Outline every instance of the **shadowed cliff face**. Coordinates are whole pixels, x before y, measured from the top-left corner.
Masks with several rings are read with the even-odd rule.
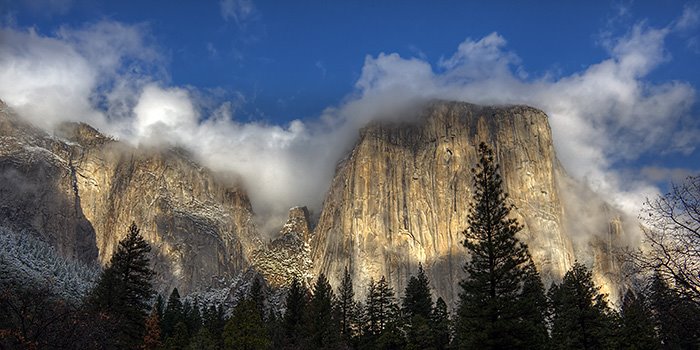
[[[476,147],[482,140],[493,147],[510,201],[516,207],[513,214],[524,227],[519,237],[528,244],[530,252],[546,283],[559,280],[575,260],[575,250],[565,228],[558,178],[565,176],[555,156],[547,116],[541,111],[524,106],[502,107],[482,107],[463,103],[435,102],[426,109],[423,117],[410,124],[380,123],[366,127],[351,154],[340,163],[325,201],[312,243],[312,252],[316,273],[325,272],[334,285],[338,284],[345,266],[349,267],[361,297],[370,279],[385,275],[397,292],[402,293],[409,277],[417,271],[417,263],[422,262],[437,294],[451,304],[456,300],[459,291],[458,283],[464,276],[462,267],[468,258],[462,244],[471,195],[472,177],[470,170],[476,163]]]
[[[0,204],[2,218],[18,228],[31,227],[38,236],[59,248],[63,255],[89,260],[97,259],[105,265],[132,221],[136,223],[153,248],[158,287],[165,289],[177,286],[185,293],[199,286],[211,285],[214,279],[229,278],[249,267],[250,253],[261,245],[253,223],[252,210],[247,196],[239,187],[227,185],[208,171],[190,160],[187,154],[178,150],[142,150],[126,146],[104,136],[85,124],[66,124],[52,136],[23,123],[5,108],[0,118],[3,141],[0,150],[0,165],[3,177]]]
[[[82,210],[81,199],[77,190],[75,169],[65,155],[69,153],[69,147],[49,137],[14,118],[8,117],[10,112],[0,100],[0,225],[14,231],[32,235],[55,247],[61,256],[92,264],[98,256],[94,229]]]

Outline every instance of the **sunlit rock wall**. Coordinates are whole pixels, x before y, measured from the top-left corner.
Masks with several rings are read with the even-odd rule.
[[[547,116],[537,109],[521,106],[499,107],[481,107],[465,103],[447,102],[433,102],[414,122],[400,123],[390,122],[376,123],[363,129],[356,145],[349,156],[340,163],[324,203],[312,245],[316,273],[325,272],[335,286],[347,265],[353,275],[358,295],[362,296],[370,279],[385,275],[398,294],[402,294],[409,276],[416,273],[418,263],[422,263],[438,296],[442,296],[450,306],[456,301],[459,290],[458,282],[464,277],[463,266],[467,259],[466,251],[461,244],[470,202],[472,181],[471,169],[477,161],[476,148],[481,141],[488,143],[494,150],[509,200],[517,208],[511,213],[524,227],[519,237],[528,244],[532,256],[547,284],[559,280],[576,259],[575,250],[565,228],[558,177],[566,177],[556,158]]]

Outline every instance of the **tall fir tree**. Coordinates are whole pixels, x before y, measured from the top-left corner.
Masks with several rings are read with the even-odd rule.
[[[355,322],[357,318],[358,308],[357,304],[354,299],[355,295],[354,291],[352,278],[346,265],[340,286],[338,288],[338,297],[335,304],[336,312],[338,316],[340,332],[344,342],[348,345],[351,342],[354,335],[356,325]]]
[[[223,340],[222,335],[224,327],[226,323],[225,315],[223,309],[222,305],[210,305],[209,307],[204,309],[203,316],[203,326],[209,333],[211,337],[214,342],[216,348],[223,348]]]
[[[166,305],[162,295],[159,293],[156,298],[156,303],[155,301],[153,308],[157,313],[160,321],[161,320],[162,321]]]
[[[378,282],[370,281],[362,320],[363,324],[363,329],[361,343],[364,347],[372,348],[372,344],[376,348],[395,348],[403,346],[403,337],[401,333],[400,313],[400,309],[395,300],[395,295],[393,290],[389,285],[383,275]]]
[[[150,267],[150,259],[149,255],[151,248],[141,235],[136,223],[132,223],[125,238],[121,240],[111,258],[108,266],[101,275],[89,298],[89,304],[94,310],[107,314],[112,320],[115,328],[111,338],[114,346],[125,349],[138,347],[143,340],[145,329],[145,320],[149,313],[150,307],[154,293],[152,286],[153,271]]]
[[[265,320],[268,336],[274,349],[280,349],[284,348],[286,339],[285,336],[285,331],[283,325],[283,319],[278,312],[274,308],[270,308],[267,315]]]
[[[407,323],[406,326],[406,338],[409,349],[434,349],[434,340],[430,322],[433,309],[432,297],[429,285],[429,281],[421,264],[419,264],[418,273],[416,276],[411,276],[406,287],[402,301],[402,315]]]
[[[146,327],[145,332],[143,343],[141,348],[144,350],[154,350],[159,349],[162,345],[162,337],[160,325],[160,318],[158,310],[154,308],[149,316],[146,320],[145,327]]]
[[[265,298],[266,300],[265,294],[263,290],[263,285],[261,281],[261,276],[255,276],[251,285],[250,289],[248,293],[250,299],[254,302],[257,309],[262,319],[264,319],[265,313]]]
[[[176,323],[172,331],[170,336],[164,339],[164,350],[183,350],[187,348],[189,344],[190,336],[188,333],[186,322],[185,324],[184,320]]]
[[[611,310],[608,306],[604,296],[594,284],[591,272],[583,265],[577,262],[565,275],[561,285],[552,285],[549,292],[552,308],[552,348],[557,349],[615,349],[615,331],[616,327]]]
[[[518,331],[516,338],[519,339],[519,347],[529,349],[537,349],[548,348],[550,339],[547,325],[548,309],[549,307],[544,285],[540,276],[532,260],[530,260],[525,267],[525,275],[523,283],[523,287],[518,302],[517,311],[520,317]]]
[[[529,340],[520,338],[522,334],[518,331],[526,317],[522,314],[523,290],[527,275],[527,268],[530,257],[526,245],[517,239],[516,234],[523,228],[515,219],[509,217],[513,206],[506,204],[508,196],[502,189],[502,180],[499,174],[499,166],[495,163],[493,151],[483,141],[478,148],[479,159],[476,168],[472,169],[474,194],[468,217],[468,228],[464,231],[465,239],[463,243],[472,259],[464,266],[467,276],[460,284],[462,290],[459,297],[456,337],[460,348],[500,349],[522,347]]]
[[[624,295],[620,312],[620,331],[617,337],[620,348],[640,350],[653,350],[660,349],[661,344],[658,338],[654,324],[650,306],[646,298],[643,294],[635,294],[632,290],[628,290]]]
[[[655,274],[652,279],[647,298],[648,299],[657,333],[663,349],[700,349],[700,308],[694,303],[684,298],[665,281],[659,274]]]
[[[230,319],[226,322],[223,335],[225,347],[229,349],[258,350],[265,350],[271,345],[267,330],[255,303],[251,298],[246,297],[237,304]]]
[[[179,323],[184,321],[184,317],[183,306],[179,292],[177,288],[174,288],[168,298],[168,301],[164,311],[163,310],[162,327],[163,337],[167,338],[173,335],[175,330],[175,326]]]
[[[402,311],[404,316],[409,319],[413,318],[415,316],[420,316],[427,320],[429,319],[432,311],[433,304],[431,292],[429,284],[430,282],[424,271],[422,264],[419,264],[417,276],[411,276],[406,287],[402,303]]]
[[[303,333],[308,305],[308,291],[297,278],[293,278],[285,302],[286,309],[283,320],[283,324],[285,341],[285,348],[294,349],[302,348],[304,339]]]
[[[307,347],[314,349],[337,349],[339,345],[339,325],[333,311],[333,304],[335,297],[332,288],[325,275],[322,272],[318,277],[313,289],[311,298],[309,303],[308,322],[308,342]]]
[[[218,344],[213,335],[206,327],[202,327],[190,340],[187,349],[190,350],[215,350],[223,348]]]
[[[187,300],[183,306],[183,313],[189,334],[192,336],[198,333],[200,328],[202,327],[202,317],[200,307],[198,301],[195,299],[192,301]]]
[[[445,304],[444,300],[439,296],[432,311],[430,327],[433,332],[434,348],[437,350],[443,350],[448,348],[451,340],[451,329],[449,315],[446,303]]]

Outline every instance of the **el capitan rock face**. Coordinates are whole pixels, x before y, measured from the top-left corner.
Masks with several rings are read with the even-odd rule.
[[[459,290],[458,282],[464,277],[463,266],[467,259],[466,250],[461,244],[470,202],[472,182],[471,169],[477,161],[476,147],[482,140],[493,147],[509,200],[516,208],[512,213],[524,227],[519,236],[526,243],[546,283],[560,279],[573,263],[576,256],[574,247],[566,232],[558,178],[566,177],[556,158],[546,114],[536,109],[524,106],[486,107],[454,102],[434,102],[427,107],[423,115],[412,123],[377,122],[362,130],[359,140],[349,156],[340,163],[324,203],[313,241],[312,250],[316,273],[324,272],[334,285],[338,284],[344,268],[348,266],[361,296],[370,279],[385,275],[398,293],[402,293],[409,277],[416,272],[418,263],[422,263],[438,296],[442,296],[450,306],[456,300]]]

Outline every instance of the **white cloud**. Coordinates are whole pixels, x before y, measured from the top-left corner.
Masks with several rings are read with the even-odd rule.
[[[676,135],[687,135],[687,131],[680,131],[680,124],[695,101],[695,90],[689,84],[675,81],[654,84],[644,79],[652,70],[670,59],[664,47],[664,40],[672,30],[668,28],[651,28],[641,24],[633,27],[626,35],[608,42],[609,58],[591,65],[583,71],[559,78],[528,79],[519,66],[520,61],[516,55],[505,50],[506,40],[495,32],[479,40],[465,39],[454,55],[439,62],[439,71],[434,71],[428,62],[414,58],[403,58],[395,54],[381,54],[376,57],[368,57],[357,85],[363,100],[386,100],[393,94],[405,100],[416,98],[446,98],[485,104],[528,104],[543,109],[549,115],[558,154],[568,171],[626,210],[633,211],[642,203],[645,196],[655,194],[656,189],[650,184],[642,181],[623,181],[616,169],[616,162],[636,159],[646,152],[655,151],[671,146],[676,148],[693,147],[692,140],[680,145],[674,143],[680,139]]]
[[[500,77],[505,78],[511,76],[511,71],[510,67],[519,63],[519,58],[514,54],[503,50],[507,43],[505,39],[498,33],[494,32],[477,41],[470,39],[463,41],[459,46],[456,53],[449,58],[440,60],[439,66],[447,71],[446,75],[448,75],[452,78],[457,78],[465,80],[475,80],[492,79],[495,77]]]
[[[675,29],[682,30],[689,30],[695,28],[700,22],[700,9],[695,5],[691,5],[687,4],[684,8],[683,12],[679,19],[675,23]]]
[[[241,27],[244,27],[248,21],[255,19],[257,14],[256,8],[251,0],[223,0],[219,2],[222,18],[227,21],[232,20]]]
[[[134,108],[135,119],[133,123],[135,130],[136,137],[143,142],[161,143],[165,141],[189,139],[190,132],[198,127],[198,115],[187,91],[179,88],[165,89],[153,84],[145,86]]]
[[[91,62],[70,44],[60,39],[40,36],[34,30],[16,31],[9,29],[0,29],[0,40],[3,44],[0,53],[0,94],[5,101],[33,122],[43,126],[50,126],[56,121],[70,116],[93,122],[102,116],[93,110],[90,100],[91,93],[99,78],[99,70]]]
[[[321,73],[321,77],[325,79],[327,74],[327,70],[323,62],[324,61],[318,60],[315,63],[315,67],[318,68]]]
[[[147,28],[140,25],[130,26],[110,21],[101,21],[79,29],[62,27],[52,36],[43,36],[32,30],[0,29],[0,41],[2,45],[0,52],[0,81],[13,83],[0,85],[0,96],[21,114],[37,125],[48,127],[65,120],[81,120],[112,132],[116,120],[130,117],[134,96],[140,88],[152,79],[164,79],[165,75],[155,67],[163,60],[146,37]],[[108,113],[94,106],[107,103]]]
[[[700,169],[676,168],[670,168],[654,166],[645,166],[640,170],[641,175],[650,181],[659,182],[669,182],[679,184],[683,182],[687,177],[699,174],[700,173]]]
[[[653,83],[645,78],[657,67],[673,58],[665,51],[664,41],[674,28],[651,28],[642,24],[633,27],[626,35],[606,41],[609,57],[569,76],[530,78],[516,54],[507,50],[507,41],[496,32],[478,40],[468,39],[461,43],[454,54],[440,60],[435,67],[424,58],[405,58],[395,53],[367,56],[353,92],[338,106],[329,108],[314,122],[293,121],[285,126],[237,121],[235,103],[225,103],[208,113],[202,92],[191,88],[168,86],[166,74],[154,67],[163,60],[148,39],[148,28],[111,22],[100,22],[80,29],[63,28],[51,36],[5,28],[0,31],[0,81],[14,84],[0,84],[0,97],[33,122],[48,126],[67,119],[87,121],[122,139],[134,142],[156,142],[177,143],[190,149],[211,169],[238,173],[247,188],[256,212],[275,218],[274,224],[281,224],[288,208],[295,205],[308,205],[318,211],[337,162],[353,144],[359,129],[372,119],[410,115],[416,103],[433,98],[452,99],[484,104],[522,103],[539,107],[549,114],[559,158],[572,175],[625,209],[634,210],[655,188],[643,179],[629,181],[617,167],[617,163],[637,159],[642,155],[662,149],[690,150],[697,145],[697,129],[678,131],[695,100],[695,89],[688,84],[676,81]],[[225,2],[221,4],[225,17],[239,21],[255,11],[250,2]]]

